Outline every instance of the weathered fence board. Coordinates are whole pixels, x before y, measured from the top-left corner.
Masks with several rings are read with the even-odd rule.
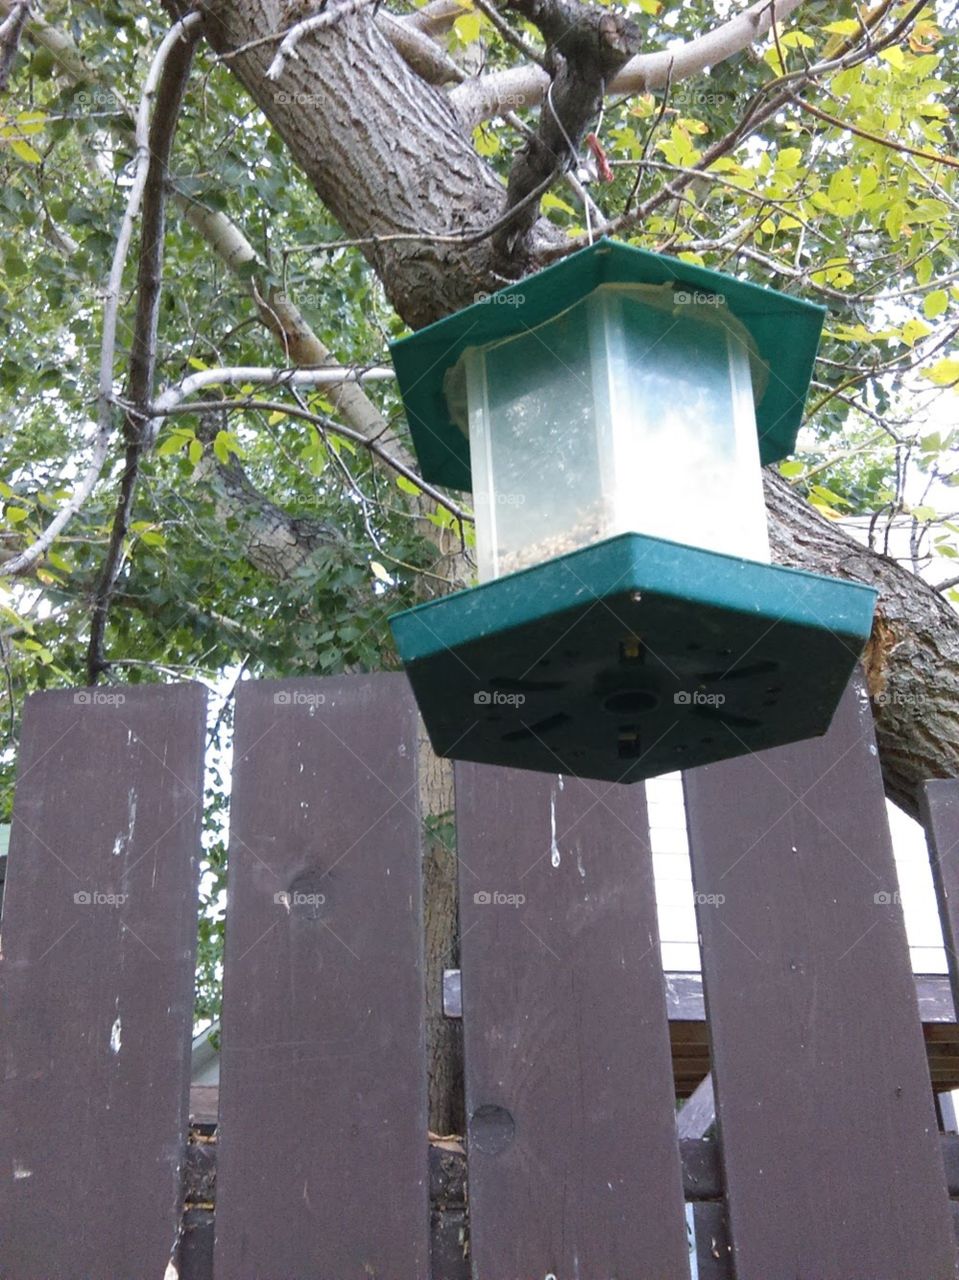
[[[197,875],[201,823],[205,693],[199,685],[35,694],[26,703],[3,917],[0,1022],[5,1067],[0,1093],[0,1274],[12,1280],[77,1280],[89,1277],[163,1277],[173,1255],[180,1224],[180,1162],[188,1109],[189,1049],[192,1027]]]
[[[959,1008],[959,781],[950,779],[927,781],[920,799],[921,816],[928,843],[933,880],[936,892],[954,1004]]]
[[[229,913],[226,943],[215,1270],[220,1280],[266,1277],[326,1280],[423,1280],[428,1274],[427,1132],[415,707],[403,676],[382,675],[242,684],[238,692],[229,871]]]
[[[951,1280],[955,1273],[955,1246],[906,938],[897,898],[895,872],[870,713],[856,676],[825,738],[689,772],[685,779],[693,867],[729,1217],[738,1280],[765,1280],[786,1275],[824,1280]]]
[[[733,1280],[732,1259],[727,1227],[725,1202],[718,1200],[694,1204],[694,1230],[696,1247],[698,1280]],[[849,1280],[866,1280],[865,1276],[859,1279],[850,1276]]]
[[[687,1276],[687,1253],[667,1022],[643,790],[464,764],[456,769],[462,980],[470,1189],[471,1253],[475,1280],[503,1280],[552,1275],[558,1280],[612,1276],[625,1280]]]

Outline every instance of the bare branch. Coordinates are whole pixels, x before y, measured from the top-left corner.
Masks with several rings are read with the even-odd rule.
[[[442,48],[420,30],[384,10],[380,10],[376,16],[377,24],[406,63],[419,75],[431,84],[440,85],[453,81],[460,82],[466,78],[464,73]]]
[[[420,31],[429,36],[445,34],[452,26],[456,19],[469,11],[467,6],[459,0],[430,0],[424,6],[405,16],[400,20],[407,26]]]
[[[385,367],[374,367],[365,369],[324,367],[315,369],[275,368],[252,366],[241,366],[201,370],[187,377],[180,383],[166,390],[148,410],[151,420],[151,433],[155,435],[160,419],[197,391],[206,387],[218,385],[252,384],[295,387],[339,386],[349,382],[395,380],[395,370]]]
[[[750,7],[713,30],[674,48],[632,56],[607,84],[607,92],[615,94],[633,94],[663,88],[669,80],[674,84],[719,64],[765,36],[771,28],[773,15],[779,24],[799,7],[803,0],[757,0]],[[462,120],[470,127],[503,113],[507,109],[531,107],[542,101],[550,79],[541,68],[526,66],[492,73],[479,79],[466,82],[450,91],[450,99]]]

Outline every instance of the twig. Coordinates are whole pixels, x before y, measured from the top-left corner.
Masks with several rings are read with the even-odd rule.
[[[324,416],[281,401],[246,398],[237,400],[218,399],[174,405],[162,411],[166,415],[181,413],[199,413],[212,410],[220,411],[255,410],[271,413],[278,412],[303,420],[362,445],[392,469],[413,483],[434,501],[448,510],[458,519],[472,523],[473,517],[452,500],[428,483],[412,468],[407,466],[375,439]]]
[[[0,636],[0,662],[3,666],[7,691],[9,727],[7,736],[9,742],[14,742],[16,730],[14,690],[9,660],[5,644],[2,636]]]
[[[666,80],[663,91],[663,98],[656,116],[647,133],[637,167],[634,182],[622,210],[621,217],[627,217],[637,194],[644,170],[648,162],[648,155],[652,140],[666,112],[670,92],[673,64],[672,59],[667,69]]]
[[[791,94],[790,101],[802,110],[843,131],[850,132],[866,140],[871,141],[897,152],[910,155],[954,168],[959,169],[959,159],[912,147],[896,139],[873,133],[859,126],[837,118],[797,96]]]

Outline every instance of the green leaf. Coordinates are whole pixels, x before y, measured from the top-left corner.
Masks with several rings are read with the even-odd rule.
[[[947,310],[949,303],[948,293],[943,289],[939,289],[927,295],[923,302],[923,313],[927,319],[934,319]]]
[[[458,39],[465,45],[469,45],[479,38],[484,16],[479,11],[474,11],[457,18],[453,25],[453,29]]]
[[[42,156],[28,143],[20,139],[16,139],[9,144],[14,154],[27,163],[34,165],[40,164],[42,160]]]
[[[156,449],[157,456],[163,457],[172,455],[187,447],[195,437],[194,432],[189,429],[175,428]]]
[[[573,216],[576,216],[577,211],[566,202],[551,192],[547,192],[543,197],[541,206],[545,209],[554,209],[559,210]]]
[[[229,460],[231,454],[235,454],[239,457],[243,457],[243,450],[236,437],[231,431],[220,429],[214,439],[213,446],[215,455],[220,462],[225,465]]]
[[[913,319],[906,322],[902,327],[901,333],[902,339],[910,348],[914,346],[916,342],[926,337],[932,332],[931,328],[922,321],[917,319]]]
[[[947,357],[937,361],[930,367],[922,371],[922,376],[936,385],[945,386],[959,382],[959,358]]]
[[[17,507],[7,507],[6,512],[6,519],[11,524],[20,524],[28,519],[29,512],[23,508]]]

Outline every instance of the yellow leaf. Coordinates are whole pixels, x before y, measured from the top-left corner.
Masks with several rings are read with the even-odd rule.
[[[476,127],[473,132],[473,142],[478,154],[485,158],[498,154],[501,149],[501,144],[495,133],[483,125]]]
[[[931,328],[922,321],[915,319],[911,319],[905,323],[902,327],[901,333],[902,339],[910,348],[914,346],[916,342],[927,336],[932,332]]]
[[[938,361],[930,367],[922,371],[922,376],[936,385],[943,386],[955,384],[959,390],[959,358],[947,357]]]
[[[369,563],[375,578],[380,581],[391,585],[392,581],[384,566],[379,562],[374,560]]]
[[[453,25],[453,29],[456,35],[462,43],[467,45],[478,39],[482,24],[483,18],[481,13],[474,11],[457,18]]]
[[[948,295],[943,288],[932,292],[925,297],[923,304],[923,313],[927,319],[934,319],[947,310],[948,306]]]
[[[37,164],[41,163],[42,157],[32,146],[23,140],[18,139],[11,142],[11,149],[19,158],[27,163],[33,164]]]
[[[44,112],[38,111],[21,112],[16,118],[15,127],[20,135],[26,136],[38,133],[43,130],[47,118]]]

